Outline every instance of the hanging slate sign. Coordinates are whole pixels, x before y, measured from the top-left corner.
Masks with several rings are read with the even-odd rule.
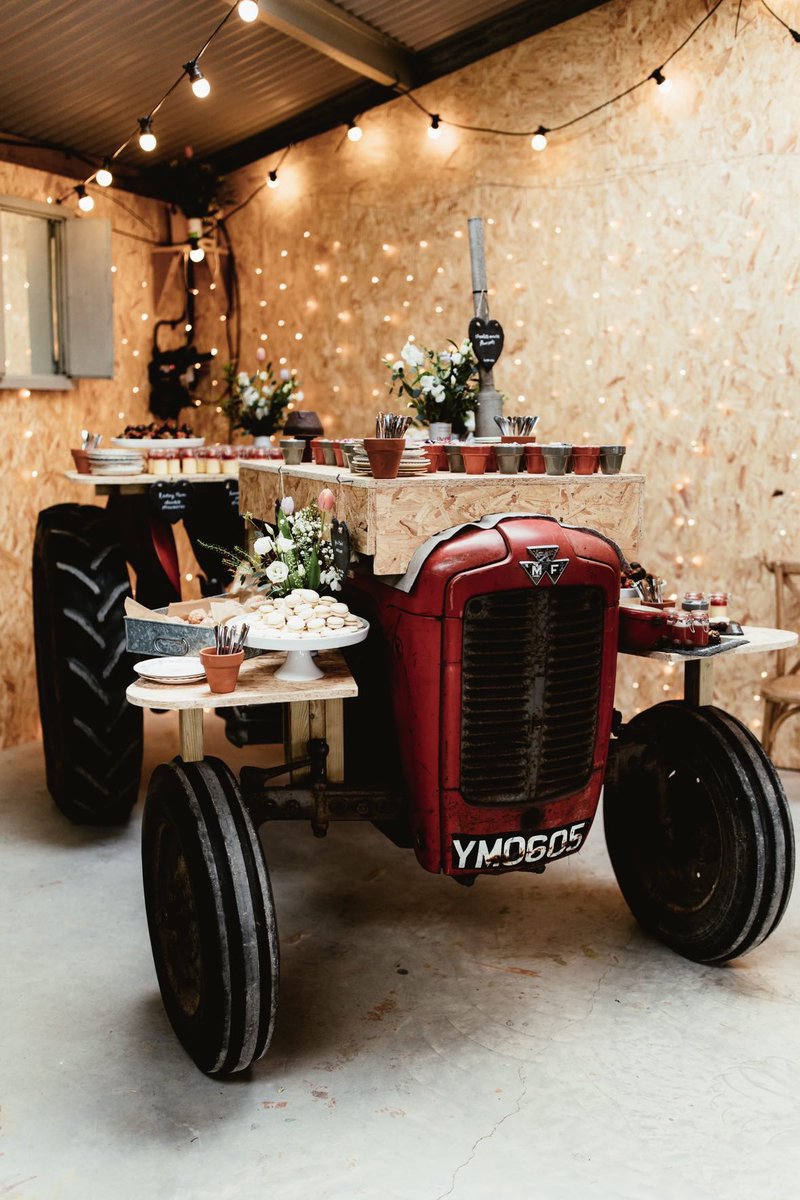
[[[234,479],[229,479],[223,485],[231,508],[238,513],[240,504],[239,497],[239,481]]]
[[[348,568],[351,556],[350,539],[349,531],[346,522],[333,518],[331,526],[331,543],[333,551],[334,565],[344,575]]]
[[[468,331],[470,340],[475,354],[482,367],[489,368],[495,365],[501,355],[504,344],[504,332],[499,322],[493,319],[487,321],[475,316],[470,322]]]
[[[150,504],[155,513],[163,520],[169,524],[174,524],[183,519],[190,508],[193,495],[192,484],[185,480],[162,480],[151,485],[149,492]]]

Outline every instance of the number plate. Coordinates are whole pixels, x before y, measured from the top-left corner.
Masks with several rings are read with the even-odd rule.
[[[451,867],[460,870],[504,870],[516,868],[522,869],[539,864],[543,867],[547,862],[573,854],[582,848],[592,821],[584,820],[567,826],[530,833],[516,831],[480,837],[464,834],[453,834],[451,846]]]

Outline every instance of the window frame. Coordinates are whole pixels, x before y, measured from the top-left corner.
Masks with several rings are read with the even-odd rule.
[[[33,374],[5,374],[0,369],[0,390],[52,390],[67,391],[73,389],[73,383],[63,370],[67,351],[64,342],[66,322],[64,254],[62,232],[65,222],[71,218],[69,213],[51,204],[0,194],[0,210],[13,212],[23,215],[41,217],[53,223],[55,231],[55,270],[54,293],[57,327],[58,363],[59,371],[51,375]],[[0,313],[3,305],[2,234],[0,229]],[[4,325],[0,319],[0,367],[4,360]]]

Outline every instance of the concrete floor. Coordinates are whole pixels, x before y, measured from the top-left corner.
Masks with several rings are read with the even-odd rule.
[[[276,1036],[267,1057],[242,1082],[216,1083],[199,1074],[175,1040],[161,1009],[146,933],[138,858],[139,809],[128,829],[104,834],[72,827],[56,812],[44,788],[40,747],[31,744],[0,754],[0,912],[4,932],[0,990],[0,1196],[5,1200],[263,1200],[476,1200],[527,1196],[550,1200],[691,1200],[796,1197],[800,1151],[800,889],[775,937],[731,968],[693,966],[650,940],[636,928],[614,883],[599,825],[581,855],[553,866],[543,878],[509,875],[480,881],[471,891],[427,874],[370,827],[340,827],[321,843],[303,826],[275,826],[265,832],[282,940],[282,997]],[[175,727],[169,716],[149,718],[147,769],[175,752]],[[208,717],[210,752],[242,761],[222,739],[220,722]],[[786,782],[800,805],[800,778],[788,776]]]

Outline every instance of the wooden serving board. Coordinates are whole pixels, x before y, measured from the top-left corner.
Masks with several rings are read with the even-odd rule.
[[[593,528],[618,543],[626,554],[634,558],[642,536],[644,477],[636,474],[578,476],[516,475],[488,474],[481,476],[441,472],[403,480],[382,480],[355,476],[341,468],[304,464],[292,466],[270,461],[240,464],[240,510],[274,523],[276,500],[291,494],[299,508],[315,500],[323,487],[330,487],[336,498],[334,515],[347,522],[354,551],[372,556],[375,575],[392,575],[404,573],[415,550],[434,534],[493,513],[529,513],[551,516],[568,525]]]

